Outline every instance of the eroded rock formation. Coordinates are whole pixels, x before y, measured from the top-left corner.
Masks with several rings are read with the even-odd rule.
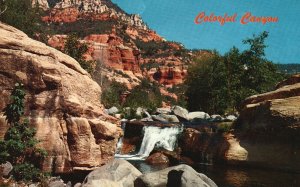
[[[116,144],[121,131],[116,124],[117,122],[115,118],[108,116],[103,113],[103,107],[100,102],[101,89],[98,84],[91,79],[89,74],[81,68],[79,64],[72,58],[64,54],[57,50],[29,38],[22,32],[10,26],[0,23],[0,60],[1,64],[0,77],[0,111],[9,103],[9,96],[15,82],[19,82],[24,84],[26,91],[25,115],[29,118],[30,122],[37,130],[37,139],[41,140],[39,146],[45,149],[49,153],[43,164],[44,170],[59,173],[70,172],[77,169],[90,169],[104,164],[113,158],[116,148]],[[2,139],[8,124],[5,123],[4,116],[0,116],[0,123],[1,137]]]

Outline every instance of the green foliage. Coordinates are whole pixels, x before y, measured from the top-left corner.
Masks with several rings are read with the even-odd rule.
[[[24,163],[16,165],[13,169],[13,173],[12,174],[17,181],[21,180],[28,181],[40,181],[40,179],[44,177],[43,173],[37,168],[32,164],[25,162]]]
[[[40,26],[40,16],[41,12],[39,8],[37,7],[32,7],[32,3],[31,0],[0,0],[0,11],[4,11],[0,16],[0,21],[1,21],[8,24],[13,26],[23,31],[31,37],[38,32],[41,31]]]
[[[144,116],[137,115],[136,112],[136,108],[135,108],[126,107],[122,109],[122,114],[125,119],[140,119]]]
[[[227,53],[223,56],[218,55],[217,52],[213,52],[212,55],[203,57],[199,59],[194,59],[195,63],[189,68],[186,83],[188,88],[186,92],[188,107],[191,111],[198,110],[202,110],[211,113],[217,113],[222,114],[226,112],[231,113],[238,109],[242,101],[248,96],[273,90],[276,83],[283,79],[282,74],[278,73],[276,66],[272,63],[264,58],[264,50],[266,46],[264,43],[268,35],[268,32],[264,32],[260,35],[243,41],[251,46],[249,48],[241,53],[237,48],[234,47]]]
[[[276,65],[281,73],[290,75],[291,74],[296,74],[300,73],[300,64],[276,64]]]
[[[232,128],[233,122],[223,122],[218,124],[217,125],[217,132],[222,133],[229,132]]]
[[[64,50],[63,52],[74,58],[74,59],[78,61],[82,68],[86,70],[87,72],[92,73],[93,71],[93,65],[96,63],[93,61],[86,61],[83,55],[88,51],[88,46],[85,44],[80,43],[79,38],[74,34],[69,34],[65,43]]]
[[[186,82],[188,88],[186,92],[188,108],[192,111],[200,110],[201,111],[205,111],[209,113],[222,113],[225,111],[226,107],[228,92],[226,85],[226,75],[225,66],[220,55],[216,54],[214,56],[203,59],[195,64],[189,69],[188,76]]]
[[[102,93],[101,100],[104,105],[106,108],[110,108],[114,106],[118,108],[120,108],[121,107],[120,98],[121,93],[127,90],[126,86],[122,84],[115,81],[113,81],[106,89],[105,87]]]
[[[150,81],[146,79],[143,79],[140,84],[133,89],[132,89],[130,94],[126,100],[125,104],[124,102],[124,107],[129,107],[135,109],[139,107],[142,107],[147,109],[151,112],[152,111],[158,107],[160,107],[162,103],[162,98],[158,84],[154,83],[150,83]]]
[[[144,55],[149,57],[153,56],[157,57],[164,56],[168,56],[170,55],[169,53],[163,54],[158,52],[162,51],[166,51],[172,49],[167,42],[159,42],[153,41],[145,42],[139,39],[138,38],[135,42],[136,46],[142,51]]]
[[[166,101],[170,101],[170,104],[173,105],[178,105],[185,108],[187,107],[187,103],[185,93],[187,89],[187,86],[184,84],[179,84],[177,85],[173,85],[173,87],[171,88],[167,88],[167,91],[171,93],[173,93],[177,96],[177,100],[171,99],[172,98],[168,99],[167,97],[164,98],[164,102],[166,99]]]
[[[6,119],[9,125],[9,128],[4,137],[4,141],[0,141],[0,163],[7,161],[11,162],[14,166],[13,173],[17,180],[36,180],[36,174],[41,175],[41,171],[33,164],[39,165],[38,160],[33,158],[43,158],[47,153],[43,150],[36,148],[36,144],[38,143],[38,140],[34,138],[36,131],[35,129],[30,127],[28,120],[23,117],[24,111],[24,105],[25,93],[24,89],[22,85],[17,83],[11,95],[11,102],[4,110],[4,114],[6,115]],[[27,173],[30,171],[32,173]]]
[[[16,84],[15,88],[12,92],[10,97],[12,102],[4,108],[4,114],[6,117],[7,121],[9,124],[13,124],[19,121],[24,112],[24,99],[26,94],[25,93],[21,85],[20,84]]]

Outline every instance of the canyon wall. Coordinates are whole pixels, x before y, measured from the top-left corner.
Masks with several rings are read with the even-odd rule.
[[[103,107],[100,101],[101,89],[97,83],[93,81],[88,73],[80,67],[79,63],[70,57],[53,48],[49,47],[44,44],[29,38],[22,32],[10,26],[0,23],[0,59],[1,63],[0,78],[0,112],[10,101],[9,96],[16,82],[23,83],[26,91],[25,114],[29,119],[31,125],[37,129],[36,138],[41,141],[38,146],[43,148],[49,153],[42,164],[45,171],[53,171],[56,173],[62,173],[71,172],[75,170],[90,169],[104,164],[114,157],[117,142],[121,132],[116,119],[103,113]],[[5,122],[5,117],[1,113],[0,122],[0,138],[2,139],[8,126]]]

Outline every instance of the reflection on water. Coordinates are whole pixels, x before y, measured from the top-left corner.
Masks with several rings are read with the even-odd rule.
[[[220,187],[300,187],[300,173],[292,173],[284,172],[269,170],[263,170],[248,168],[247,169],[243,168],[230,167],[226,166],[208,165],[198,165],[194,167],[198,172],[206,174],[209,177]],[[167,167],[166,165],[162,166],[151,166],[143,161],[128,161],[131,163],[143,173],[147,173],[163,169]]]
[[[203,166],[199,165],[195,167],[197,171],[205,174],[212,179],[221,187],[270,187],[300,187],[300,173],[293,173],[277,171],[269,170],[264,170],[249,168],[242,168],[219,166],[213,165],[215,166]]]

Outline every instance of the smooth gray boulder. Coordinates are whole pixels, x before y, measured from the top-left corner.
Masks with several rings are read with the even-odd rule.
[[[237,117],[233,115],[230,115],[225,118],[227,121],[234,121],[238,118]]]
[[[183,187],[217,187],[217,185],[209,178],[205,175],[197,172],[191,167],[187,165],[183,164],[177,166],[166,168],[166,169],[151,173],[144,174],[137,178],[134,182],[134,187],[176,187],[174,186]],[[176,184],[174,184],[174,181],[176,181]]]
[[[152,117],[155,121],[166,122],[179,122],[179,118],[178,120],[177,116],[173,115],[160,114],[158,115],[152,115]]]
[[[216,122],[220,122],[224,120],[224,119],[221,115],[215,114],[213,115],[211,115],[211,121]]]
[[[206,112],[197,111],[195,112],[191,112],[187,114],[187,119],[191,121],[193,120],[200,119],[206,119],[204,120],[210,119],[210,118],[209,114],[205,113]]]
[[[105,165],[89,173],[82,184],[82,187],[132,187],[134,181],[138,176],[142,175],[142,173],[126,160],[114,159]]]
[[[161,114],[170,114],[171,113],[171,109],[169,108],[157,108],[156,111],[156,113]]]
[[[173,106],[172,108],[172,112],[176,115],[182,118],[187,119],[189,118],[187,116],[188,114],[189,113],[188,110],[179,106]]]
[[[164,118],[159,115],[152,115],[152,119],[155,121],[164,122],[168,122],[168,120]]]
[[[117,107],[114,106],[112,107],[108,109],[107,108],[107,113],[110,115],[116,114],[120,111],[119,110]]]

